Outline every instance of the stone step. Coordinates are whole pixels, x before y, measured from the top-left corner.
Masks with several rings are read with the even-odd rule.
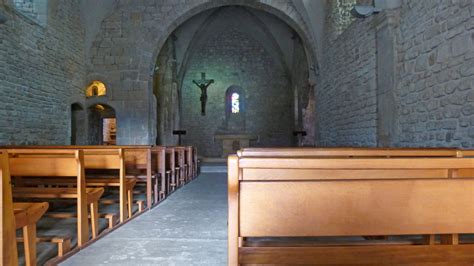
[[[226,173],[227,171],[227,166],[201,166],[201,172],[204,173]]]
[[[226,163],[220,162],[216,163],[216,162],[211,163],[207,162],[203,162],[200,167],[201,172],[204,173],[226,173],[227,171],[227,167]]]
[[[227,158],[217,157],[204,157],[200,158],[200,160],[202,163],[219,163],[226,164],[227,162]]]

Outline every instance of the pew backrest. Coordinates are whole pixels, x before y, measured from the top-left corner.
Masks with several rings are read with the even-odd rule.
[[[358,236],[432,234],[474,233],[474,204],[472,204],[474,192],[474,175],[458,176],[459,170],[474,170],[474,158],[416,158],[323,158],[241,157],[234,155],[228,158],[229,240],[229,265],[237,265],[239,245],[244,237],[306,237],[329,236]]]
[[[89,234],[86,187],[85,172],[84,153],[82,150],[70,149],[8,149],[10,172],[11,176],[28,177],[75,177],[76,181],[74,193],[77,203],[78,237],[78,242],[80,246],[89,240]],[[40,187],[38,191],[42,190]]]
[[[458,150],[446,148],[440,149],[436,148],[354,148],[350,147],[346,148],[311,148],[245,148],[239,151],[239,156],[244,157],[329,157],[382,157],[380,156],[389,157],[459,157]]]

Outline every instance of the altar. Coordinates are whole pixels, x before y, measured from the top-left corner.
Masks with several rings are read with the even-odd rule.
[[[235,154],[237,150],[248,147],[250,147],[250,141],[253,140],[257,140],[258,136],[246,134],[216,134],[213,139],[217,140],[222,141],[222,157],[226,158],[227,156],[231,154]]]

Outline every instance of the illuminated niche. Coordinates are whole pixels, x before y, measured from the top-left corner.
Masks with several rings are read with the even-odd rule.
[[[99,81],[94,81],[87,87],[86,92],[86,97],[105,96],[107,92],[107,91],[106,87],[104,83]]]

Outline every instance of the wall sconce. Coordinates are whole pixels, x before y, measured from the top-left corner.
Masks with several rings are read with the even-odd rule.
[[[378,13],[382,11],[382,9],[372,6],[359,5],[355,5],[351,10],[350,12],[353,17],[358,18],[366,18],[374,14]]]

